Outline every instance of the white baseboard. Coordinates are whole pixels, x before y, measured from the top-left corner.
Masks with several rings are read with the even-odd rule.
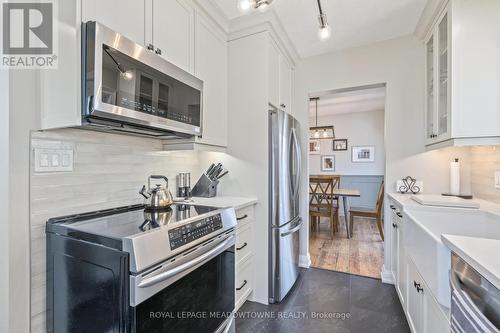
[[[299,266],[305,268],[309,268],[311,264],[311,261],[309,253],[305,254],[307,255],[300,255],[299,258]]]
[[[386,269],[385,265],[383,265],[382,268],[381,275],[381,279],[383,283],[390,284],[395,284],[394,278],[393,277],[392,272]]]

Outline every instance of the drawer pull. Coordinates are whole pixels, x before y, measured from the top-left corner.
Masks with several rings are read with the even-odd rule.
[[[246,214],[240,217],[235,218],[239,221],[244,219],[248,217],[248,215]]]
[[[392,223],[393,228],[397,228],[397,225],[394,223]]]
[[[394,210],[397,208],[393,205],[390,205],[390,207],[393,211]]]
[[[396,215],[401,218],[404,216],[399,212],[397,212]]]
[[[243,289],[243,287],[247,284],[247,280],[244,280],[243,284],[238,288],[235,289],[238,291],[240,290]]]
[[[240,247],[237,247],[236,249],[237,251],[241,250],[247,246],[248,245],[247,242],[243,242],[245,243]]]

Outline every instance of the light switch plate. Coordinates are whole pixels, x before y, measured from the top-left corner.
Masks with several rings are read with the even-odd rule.
[[[496,171],[498,172],[495,172],[494,176],[495,180],[495,187],[496,189],[500,189],[500,171]]]
[[[36,148],[34,150],[34,172],[66,172],[73,171],[73,149],[66,149],[68,148],[58,149]]]

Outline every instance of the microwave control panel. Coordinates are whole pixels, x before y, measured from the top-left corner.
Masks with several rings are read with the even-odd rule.
[[[196,240],[212,233],[218,230],[222,229],[223,225],[221,216],[222,215],[218,214],[213,216],[197,221],[169,230],[169,237],[170,247],[172,251],[180,247]]]

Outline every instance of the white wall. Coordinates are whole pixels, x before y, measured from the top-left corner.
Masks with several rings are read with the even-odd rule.
[[[384,121],[384,111],[358,112],[341,114],[318,117],[318,125],[331,125],[335,126],[335,135],[337,139],[348,139],[348,151],[333,151],[333,147],[332,140],[320,140],[320,146],[321,150],[319,155],[309,155],[309,170],[310,174],[327,174],[350,175],[383,175],[385,171]],[[362,146],[364,145],[375,146],[375,162],[371,163],[353,163],[351,156],[352,146]],[[321,155],[335,155],[335,171],[331,172],[325,172],[321,171]],[[310,118],[310,125],[314,126],[315,122],[315,118]]]
[[[305,59],[296,67],[295,94],[295,111],[301,119],[307,121],[309,114],[309,94],[328,90],[382,83],[386,83],[385,134],[386,162],[386,188],[388,192],[394,188],[396,180],[409,175],[425,182],[426,191],[439,193],[447,190],[449,181],[446,175],[449,165],[448,161],[456,153],[448,151],[425,153],[424,140],[424,53],[423,44],[411,35],[371,45]],[[308,252],[308,229],[304,227],[301,237],[301,252],[304,257]],[[307,191],[305,191],[301,202],[303,217],[307,221]],[[308,179],[308,171],[303,172],[302,188],[307,188]],[[385,257],[385,266],[390,267],[389,257]],[[390,233],[386,224],[386,234]],[[386,247],[390,241],[387,237]],[[308,142],[304,139],[304,146]]]

